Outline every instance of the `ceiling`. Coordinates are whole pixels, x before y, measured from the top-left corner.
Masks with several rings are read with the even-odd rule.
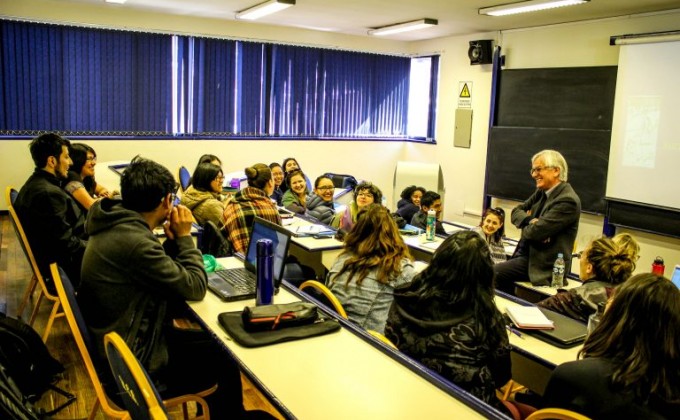
[[[439,21],[439,25],[427,29],[388,36],[387,39],[406,41],[422,40],[441,37],[520,28],[661,11],[680,8],[680,0],[592,0],[586,4],[512,16],[492,17],[478,14],[478,9],[518,1],[514,0],[297,0],[296,5],[280,12],[260,19],[259,23],[367,36],[368,29],[424,18],[433,18]],[[210,17],[227,21],[234,20],[235,13],[265,0],[128,0],[124,5],[107,4],[108,7],[126,8],[132,11],[144,10],[177,15]],[[104,0],[61,0],[65,2],[102,4]]]

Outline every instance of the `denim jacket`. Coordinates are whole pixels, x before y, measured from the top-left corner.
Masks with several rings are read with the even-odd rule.
[[[388,313],[394,297],[394,288],[411,282],[416,272],[412,262],[406,258],[402,258],[402,270],[399,276],[393,279],[387,284],[379,283],[376,279],[377,269],[372,270],[359,286],[353,278],[346,286],[349,273],[345,272],[340,277],[336,277],[346,261],[350,256],[342,253],[334,263],[329,272],[326,283],[329,288],[342,304],[350,320],[364,328],[383,333]]]

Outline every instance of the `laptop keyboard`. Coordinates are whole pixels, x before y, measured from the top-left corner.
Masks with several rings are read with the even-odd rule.
[[[244,268],[238,269],[231,269],[215,271],[216,275],[223,279],[234,288],[237,292],[245,294],[255,290],[255,285],[254,278],[250,272]],[[209,281],[213,281],[214,279],[209,278]]]

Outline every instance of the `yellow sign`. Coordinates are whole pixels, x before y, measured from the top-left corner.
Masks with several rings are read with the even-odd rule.
[[[464,84],[459,96],[461,98],[470,98],[470,92],[467,83]]]

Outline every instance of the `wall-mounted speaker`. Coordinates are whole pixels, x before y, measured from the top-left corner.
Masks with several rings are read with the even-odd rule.
[[[478,40],[474,41],[470,41],[469,44],[468,56],[470,60],[470,65],[487,64],[492,63],[492,44],[493,40]]]

